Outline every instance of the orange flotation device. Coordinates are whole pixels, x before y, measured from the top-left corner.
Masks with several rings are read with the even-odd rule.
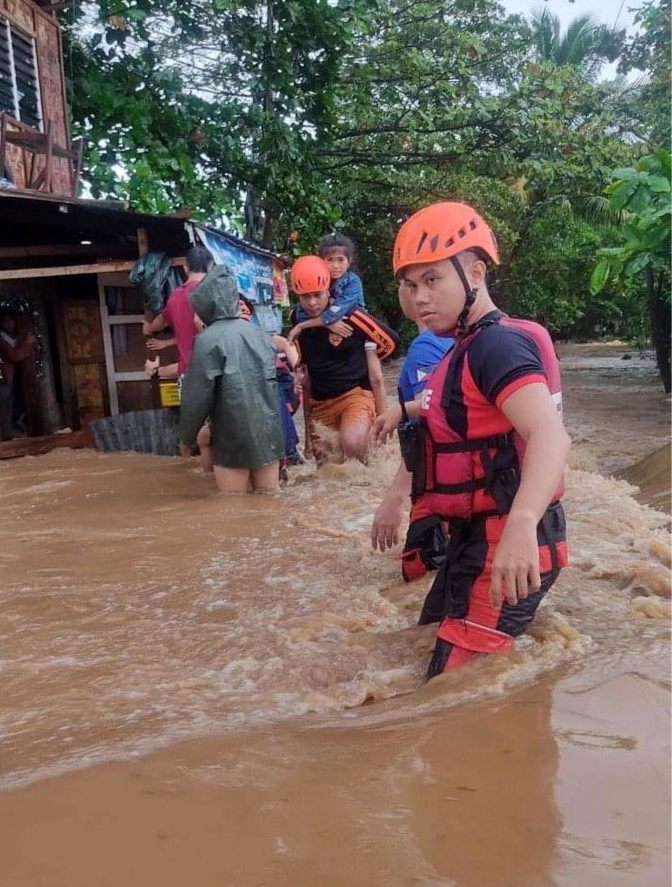
[[[364,310],[359,308],[343,318],[344,321],[359,329],[372,341],[376,344],[376,352],[379,358],[383,359],[391,356],[400,344],[399,336],[387,325]]]

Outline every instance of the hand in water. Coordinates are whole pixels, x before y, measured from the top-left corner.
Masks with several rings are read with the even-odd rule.
[[[375,511],[371,531],[371,545],[374,550],[378,549],[382,552],[392,548],[398,544],[399,528],[403,518],[404,504],[402,500],[396,498],[392,500],[385,499]]]
[[[354,330],[352,326],[343,320],[339,320],[328,326],[329,331],[343,338],[347,338],[353,335]]]
[[[380,446],[387,442],[391,435],[395,432],[401,418],[400,408],[396,406],[391,408],[376,418],[372,430],[372,441],[374,446]]]
[[[180,442],[179,447],[179,452],[181,457],[186,458],[192,457],[191,456],[192,451],[190,446],[185,443]]]
[[[539,564],[539,552],[536,531],[536,521],[525,515],[519,517],[514,514],[507,519],[507,523],[495,552],[490,587],[490,592],[493,606],[497,608],[501,605],[503,596],[512,607],[532,593],[539,590],[541,583]]]

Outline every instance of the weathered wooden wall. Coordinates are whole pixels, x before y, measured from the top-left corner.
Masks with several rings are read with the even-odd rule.
[[[28,36],[35,39],[36,54],[40,88],[43,121],[51,120],[55,143],[70,148],[61,40],[59,28],[53,15],[42,10],[31,0],[0,0],[0,14]],[[7,163],[14,182],[19,188],[24,188],[32,155],[15,146],[7,145]],[[72,193],[73,180],[71,165],[64,158],[55,158],[53,162],[52,183],[52,193],[67,195]],[[31,130],[27,125],[9,118],[9,129],[20,130]],[[37,157],[38,170],[44,165],[44,157]]]

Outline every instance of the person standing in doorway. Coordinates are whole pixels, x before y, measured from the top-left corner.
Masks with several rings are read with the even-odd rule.
[[[29,331],[22,335],[18,334],[16,318],[11,315],[1,315],[0,320],[0,356],[1,360],[0,381],[0,436],[2,440],[10,440],[14,437],[13,428],[14,394],[16,365],[28,359],[32,354],[36,339],[35,335]]]

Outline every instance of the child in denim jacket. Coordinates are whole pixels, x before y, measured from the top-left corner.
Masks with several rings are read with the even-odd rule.
[[[353,311],[359,308],[366,309],[361,278],[351,269],[354,259],[354,243],[348,238],[341,234],[326,235],[319,243],[317,253],[326,263],[331,274],[330,295],[330,304],[318,318],[310,320],[308,315],[300,305],[296,309],[295,317],[297,322],[290,335],[290,340],[294,340],[303,328],[315,326],[329,326],[335,333],[346,337],[351,334],[351,330],[342,320]]]

